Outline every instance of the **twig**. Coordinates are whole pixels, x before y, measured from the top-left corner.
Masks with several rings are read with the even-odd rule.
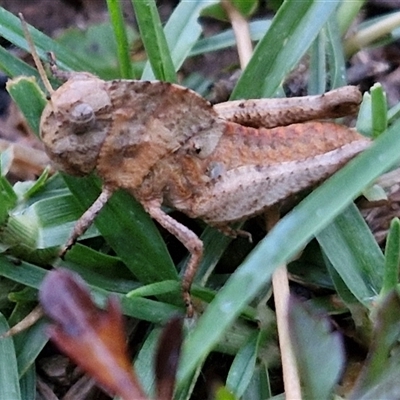
[[[288,322],[289,287],[286,264],[277,268],[272,277],[272,282],[277,322],[278,334],[282,365],[285,394],[285,399],[296,400],[302,400],[300,382],[295,356],[290,338]],[[273,208],[267,215],[267,227],[269,231],[275,225],[279,218],[279,211]]]
[[[6,332],[4,334],[0,335],[0,339],[11,337],[22,332],[26,330],[35,324],[38,320],[44,316],[43,310],[41,306],[39,305],[38,305],[25,317],[18,323],[12,327]]]
[[[230,21],[233,29],[236,40],[241,69],[244,69],[248,63],[251,57],[253,52],[251,39],[249,27],[247,20],[241,15],[231,3],[230,0],[221,0],[221,4],[224,9],[228,15]]]

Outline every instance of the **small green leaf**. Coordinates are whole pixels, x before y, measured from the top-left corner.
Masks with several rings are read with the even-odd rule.
[[[372,138],[373,136],[373,132],[372,109],[372,102],[370,93],[364,92],[363,99],[359,111],[357,119],[356,128],[357,131],[366,136]]]
[[[374,138],[378,137],[388,126],[387,110],[387,105],[386,96],[380,83],[376,83],[370,90],[371,96],[372,118],[372,132]]]

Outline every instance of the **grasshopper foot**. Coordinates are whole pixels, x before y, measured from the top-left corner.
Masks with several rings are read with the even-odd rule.
[[[225,235],[233,238],[237,238],[238,236],[247,238],[250,243],[252,243],[253,242],[251,233],[248,232],[244,230],[238,229],[233,228],[228,225],[223,225],[225,226],[216,226],[216,227],[219,231]]]

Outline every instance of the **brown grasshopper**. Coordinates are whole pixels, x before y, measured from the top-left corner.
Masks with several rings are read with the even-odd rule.
[[[99,197],[77,222],[62,254],[84,233],[116,189],[125,189],[137,199],[151,216],[181,241],[191,254],[182,282],[183,296],[189,316],[193,314],[189,291],[203,252],[203,244],[197,235],[162,210],[164,204],[182,212],[192,218],[199,218],[227,234],[235,236],[238,232],[231,228],[230,224],[263,212],[268,207],[303,189],[313,186],[328,177],[371,143],[351,128],[329,122],[310,121],[322,118],[333,118],[356,113],[362,96],[355,87],[344,87],[319,96],[285,99],[268,99],[227,102],[213,106],[193,91],[178,85],[157,81],[116,80],[104,81],[88,73],[78,72],[72,74],[60,88],[53,92],[41,118],[41,136],[49,156],[59,169],[73,175],[82,176],[95,171],[104,183]]]

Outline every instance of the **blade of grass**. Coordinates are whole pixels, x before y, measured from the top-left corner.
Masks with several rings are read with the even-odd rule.
[[[260,344],[260,337],[263,336],[263,332],[255,332],[248,340],[245,344],[239,351],[235,357],[228,374],[226,385],[230,392],[238,398],[242,398],[243,394],[247,388],[253,375],[256,364],[257,356]]]
[[[39,87],[35,79],[31,77],[20,77],[8,82],[7,83],[7,89],[11,96],[18,106],[24,115],[28,123],[38,138],[39,136],[39,132],[40,118],[47,101],[44,94]]]
[[[344,35],[350,27],[362,7],[366,2],[366,0],[352,0],[351,2],[347,1],[341,2],[337,15],[339,24],[339,29],[340,35]]]
[[[391,290],[395,288],[398,283],[399,278],[400,252],[400,221],[398,218],[394,218],[391,223],[388,235],[386,241],[384,274],[383,283],[381,291],[381,296],[387,293]]]
[[[378,137],[388,126],[387,111],[387,104],[386,95],[383,90],[382,85],[376,82],[370,90],[371,95],[372,115],[372,134],[374,138]]]
[[[37,51],[41,60],[47,60],[47,53],[52,51],[55,55],[57,60],[57,64],[60,68],[68,70],[87,71],[94,72],[89,64],[79,58],[49,37],[38,30],[30,26],[29,28]],[[0,36],[1,36],[18,47],[29,52],[29,48],[22,31],[21,22],[18,17],[17,17],[0,6]]]
[[[344,365],[345,357],[344,348],[339,332],[332,332],[328,320],[325,315],[320,315],[320,312],[311,308],[310,304],[306,304],[292,298],[290,302],[289,311],[289,330],[295,354],[299,372],[301,378],[303,395],[305,399],[330,399],[332,395],[333,389],[339,378]],[[329,355],[321,363],[321,354]]]
[[[39,75],[35,68],[30,66],[13,55],[8,51],[1,46],[0,47],[0,68],[7,76],[12,77],[19,76],[17,75],[35,76],[38,81],[39,79]]]
[[[331,89],[340,87],[346,85],[347,82],[346,77],[346,70],[345,61],[343,53],[343,49],[338,24],[338,16],[337,18],[329,20],[326,25],[327,47],[328,64],[329,68],[330,84]]]
[[[267,33],[254,50],[253,56],[238,82],[232,94],[231,99],[273,97],[287,74],[291,71],[308,49],[324,25],[332,15],[340,1],[323,2],[310,0],[305,1],[287,0],[282,5],[275,16]]]
[[[123,13],[120,1],[116,0],[107,0],[107,5],[111,22],[113,28],[116,41],[117,45],[117,51],[119,63],[120,71],[121,78],[130,79],[134,78],[132,71],[132,64],[130,58],[128,39],[123,17]]]
[[[162,27],[156,4],[154,0],[144,0],[136,1],[132,0],[132,4],[135,11],[136,18],[143,43],[155,77],[159,80],[170,82],[176,82],[176,75],[170,52]],[[141,79],[148,79],[144,74]]]
[[[29,370],[33,366],[38,355],[41,351],[48,341],[48,337],[45,330],[47,324],[43,319],[33,326],[27,331],[21,333],[15,337],[15,347],[17,358],[18,368],[20,377],[23,377]]]
[[[384,256],[368,227],[357,208],[353,205],[351,205],[328,226],[316,235],[318,241],[325,254],[350,290],[353,295],[363,304],[369,308],[371,299],[378,294],[381,288],[384,268]]]
[[[248,387],[245,392],[243,398],[250,400],[267,399],[272,398],[272,391],[270,386],[270,382],[267,369],[263,362],[255,367],[253,376]]]
[[[166,41],[170,50],[170,56],[176,72],[179,69],[189,54],[195,43],[196,43],[202,32],[202,28],[198,21],[200,10],[206,5],[210,4],[210,1],[200,0],[194,0],[192,1],[183,1],[179,2],[169,19],[164,29]],[[154,78],[149,64],[147,64],[142,75],[142,79],[146,79],[150,80]]]
[[[105,305],[107,299],[110,295],[114,295],[120,300],[123,312],[125,315],[151,322],[158,323],[162,323],[167,321],[173,316],[181,312],[181,309],[175,306],[157,301],[141,298],[135,298],[129,299],[124,295],[113,292],[109,292],[100,288],[91,286],[93,298],[100,307]],[[37,266],[23,261],[18,263],[18,269],[6,256],[0,255],[0,275],[14,281],[33,288],[38,289],[47,271]]]
[[[10,337],[0,339],[0,355],[1,353],[0,362],[0,398],[3,399],[17,400],[21,399],[17,363],[13,339]],[[7,332],[9,328],[8,324],[4,316],[0,313],[0,334]]]
[[[325,31],[326,30],[322,29],[313,43],[311,47],[311,51],[309,71],[310,76],[308,86],[308,94],[312,95],[324,93],[326,90],[326,85],[327,81],[326,74],[327,74],[326,67],[326,59],[325,55],[326,39]]]
[[[27,372],[20,380],[21,398],[24,400],[36,399],[36,370],[34,365],[32,365]]]
[[[178,375],[180,385],[189,378],[196,365],[202,361],[245,306],[262,288],[269,281],[274,270],[295,255],[312,237],[323,229],[332,219],[338,215],[361,190],[394,164],[400,157],[398,150],[400,143],[398,132],[400,128],[399,120],[387,132],[377,139],[373,146],[357,157],[317,189],[278,223],[264,240],[258,244],[253,251],[230,278],[200,318],[196,327],[185,343],[181,366]]]
[[[139,352],[134,363],[134,368],[142,387],[149,398],[153,398],[155,390],[155,378],[154,374],[155,366],[155,355],[162,330],[161,328],[155,328],[150,331],[141,347]]]

